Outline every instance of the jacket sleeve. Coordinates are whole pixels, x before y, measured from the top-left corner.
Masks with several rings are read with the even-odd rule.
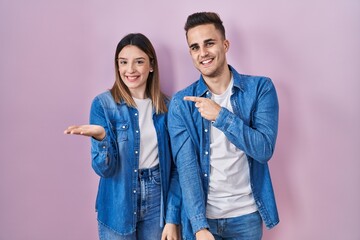
[[[185,210],[186,214],[190,221],[194,234],[201,229],[209,228],[206,218],[205,202],[205,198],[201,180],[200,169],[198,161],[198,156],[194,142],[190,135],[190,131],[187,124],[190,124],[183,116],[188,113],[181,112],[180,107],[177,101],[182,101],[174,98],[173,99],[170,104],[169,111],[169,117],[168,121],[173,157],[176,165],[180,183],[182,196],[182,206]]]
[[[165,219],[166,223],[181,224],[181,191],[179,181],[178,174],[176,166],[172,162],[172,168],[170,178],[170,182],[167,201],[167,206],[166,217]]]
[[[116,167],[118,163],[118,154],[117,154],[115,142],[112,138],[110,133],[111,129],[109,129],[109,122],[106,116],[105,110],[101,103],[100,99],[98,97],[93,100],[91,107],[90,116],[90,124],[99,125],[105,128],[106,135],[103,140],[99,141],[91,137],[91,148],[92,166],[94,170],[99,176],[104,177],[108,177],[112,176],[115,171]]]
[[[277,96],[275,88],[270,79],[264,78],[265,81],[261,81],[257,90],[258,91],[257,98],[254,104],[251,114],[250,126],[245,124],[245,122],[238,116],[225,108],[222,108],[216,120],[212,125],[222,131],[233,144],[255,160],[265,164],[271,157],[274,151],[278,128],[278,114],[279,110]]]

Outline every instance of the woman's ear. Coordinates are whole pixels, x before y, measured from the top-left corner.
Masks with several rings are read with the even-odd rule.
[[[151,59],[150,64],[150,72],[153,72],[154,60],[155,59]]]

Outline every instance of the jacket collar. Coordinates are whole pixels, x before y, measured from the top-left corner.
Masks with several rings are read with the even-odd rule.
[[[232,73],[233,78],[234,82],[234,88],[238,88],[240,91],[244,91],[244,79],[241,74],[240,74],[230,65],[228,65],[229,68]],[[204,96],[209,90],[207,85],[202,75],[201,74],[198,83],[198,85],[196,93],[197,96],[200,97]],[[234,89],[233,90],[234,92]]]

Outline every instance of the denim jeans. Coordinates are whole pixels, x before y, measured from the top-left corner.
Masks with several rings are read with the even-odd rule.
[[[157,240],[161,239],[162,229],[160,226],[160,200],[161,202],[160,174],[159,165],[150,169],[138,169],[139,176],[138,180],[139,182],[137,191],[137,202],[138,206],[137,213],[137,220],[136,231],[131,234],[127,235],[121,235],[99,222],[98,224],[99,230],[99,239],[102,240]]]
[[[216,240],[260,240],[262,237],[262,220],[258,211],[253,213],[238,217],[221,219],[207,219],[210,226],[210,231],[214,236]]]

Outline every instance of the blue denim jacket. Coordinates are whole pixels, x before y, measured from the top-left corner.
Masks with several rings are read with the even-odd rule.
[[[254,198],[260,214],[267,228],[273,228],[279,221],[278,214],[268,166],[267,162],[271,157],[274,151],[278,128],[278,101],[275,87],[269,78],[244,75],[240,74],[233,68],[229,66],[233,75],[234,83],[231,98],[233,113],[225,108],[221,109],[216,121],[212,122],[201,117],[193,102],[183,100],[183,96],[212,97],[202,76],[196,82],[174,95],[170,103],[168,121],[173,157],[177,167],[182,192],[184,213],[182,211],[183,238],[192,238],[198,230],[209,227],[206,218],[206,205],[210,172],[210,124],[222,131],[231,142],[238,148],[244,151],[248,157],[250,173],[250,180]]]
[[[120,234],[128,234],[136,231],[137,211],[137,205],[136,196],[132,190],[137,189],[138,177],[140,141],[138,112],[136,108],[128,107],[124,102],[117,104],[114,100],[110,92],[107,91],[95,97],[91,105],[90,120],[90,124],[94,124],[103,126],[106,132],[106,136],[101,142],[91,138],[91,146],[92,166],[95,171],[100,177],[97,197],[96,202],[96,210],[98,213],[98,221],[104,224]],[[170,187],[171,177],[177,179],[177,172],[172,160],[168,133],[167,128],[167,114],[157,114],[153,113],[153,120],[157,135],[159,160],[160,167],[162,195],[162,206],[161,219],[159,219],[159,225],[163,225],[166,217],[167,222],[179,223],[179,211],[177,206],[171,206],[172,202],[167,203],[168,192],[170,194],[179,189]]]

